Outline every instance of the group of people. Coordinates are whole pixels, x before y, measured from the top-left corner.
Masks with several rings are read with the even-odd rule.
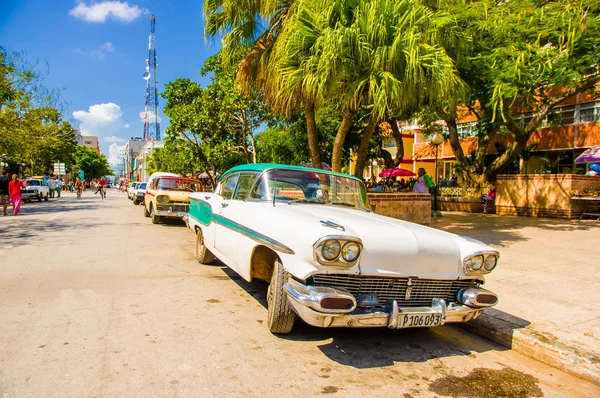
[[[13,174],[11,175],[5,170],[0,177],[0,204],[3,210],[3,216],[7,215],[8,206],[12,203],[13,209],[13,215],[15,216],[19,214],[22,197],[21,192],[25,187],[24,183],[18,178],[17,174]]]
[[[62,179],[58,178],[51,178],[47,180],[47,185],[49,189],[49,197],[52,198],[56,197],[60,198],[61,196],[61,190],[63,190],[65,185]]]

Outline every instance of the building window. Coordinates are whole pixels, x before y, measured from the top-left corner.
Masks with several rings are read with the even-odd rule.
[[[389,148],[396,147],[396,141],[393,139],[388,139],[383,141],[383,147],[385,148]]]
[[[466,123],[458,124],[457,127],[457,133],[459,137],[459,138],[463,138],[477,135],[477,123],[475,122],[469,122],[471,123]]]
[[[91,145],[92,143],[92,141],[85,141],[86,146],[87,145]]]
[[[588,103],[580,104],[579,111],[579,123],[584,123],[595,122],[600,119],[600,109],[596,106],[600,104],[600,103],[592,102]]]

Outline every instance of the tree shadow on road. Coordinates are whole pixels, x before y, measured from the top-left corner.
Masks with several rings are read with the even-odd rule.
[[[38,241],[42,241],[45,234],[49,233],[65,231],[74,227],[73,221],[63,221],[59,219],[50,221],[32,218],[25,220],[23,217],[18,224],[2,224],[2,228],[0,228],[0,250],[5,246],[9,246],[13,247],[26,244],[34,244]],[[99,223],[79,223],[76,228],[79,230],[98,227],[105,224]]]
[[[589,231],[594,234],[600,232],[600,223],[594,220],[575,220],[529,217],[507,216],[468,213],[444,212],[442,217],[433,219],[430,226],[447,232],[472,237],[492,246],[503,247],[510,246],[512,243],[529,240],[526,229],[533,229],[568,232],[575,231]]]

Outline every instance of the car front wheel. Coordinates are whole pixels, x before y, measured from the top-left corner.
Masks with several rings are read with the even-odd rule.
[[[268,311],[268,325],[270,332],[278,334],[286,334],[290,332],[294,324],[295,314],[293,311],[283,287],[290,277],[290,275],[283,267],[278,258],[274,265],[274,269],[268,291],[267,295]]]
[[[144,203],[144,217],[150,217],[150,213],[146,205]]]
[[[211,264],[215,258],[213,254],[208,250],[204,244],[203,232],[199,227],[197,230],[196,249],[196,253],[197,261],[202,264]]]

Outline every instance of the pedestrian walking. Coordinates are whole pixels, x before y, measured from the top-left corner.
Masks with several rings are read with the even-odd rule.
[[[418,173],[418,177],[414,185],[413,191],[417,193],[429,193],[431,188],[435,188],[435,184],[431,178],[426,172],[424,168],[419,168]]]
[[[13,207],[13,215],[15,216],[20,213],[20,208],[22,197],[21,190],[25,188],[25,186],[21,180],[19,180],[17,175],[13,173],[12,180],[9,184],[9,193],[10,197]]]
[[[10,178],[7,171],[5,170],[0,177],[0,204],[3,209],[3,216],[7,216],[7,209],[10,202],[9,189]]]
[[[56,189],[57,197],[60,198],[61,194],[61,190],[63,186],[63,181],[60,179],[58,179]]]
[[[48,186],[50,198],[54,198],[55,196],[56,184],[56,180],[55,180],[52,178],[51,177],[48,181]]]

